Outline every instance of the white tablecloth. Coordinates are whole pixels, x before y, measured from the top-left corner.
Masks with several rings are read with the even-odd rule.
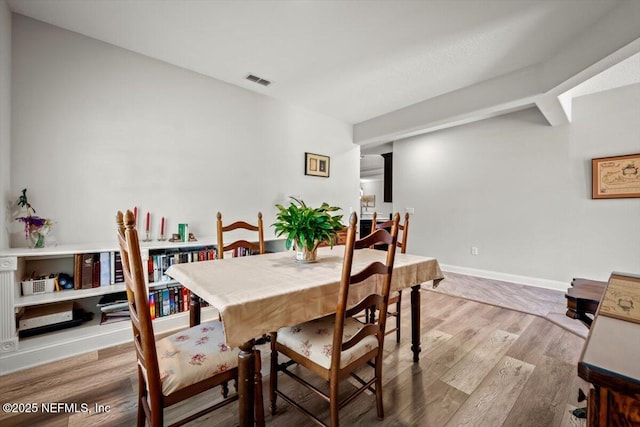
[[[303,322],[335,312],[341,275],[344,246],[324,247],[318,249],[318,261],[314,263],[295,262],[295,254],[290,251],[261,255],[172,265],[166,273],[219,310],[224,326],[227,343],[232,346],[238,346],[252,339],[277,330],[281,327]],[[436,259],[397,252],[392,277],[392,291],[402,289],[425,282],[444,278]],[[365,249],[355,251],[352,271],[356,272],[375,260],[385,261],[386,251]],[[365,286],[374,286],[372,281],[349,296],[353,304],[369,293]]]

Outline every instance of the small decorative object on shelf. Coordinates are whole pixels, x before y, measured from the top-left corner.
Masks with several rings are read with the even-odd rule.
[[[287,209],[279,204],[275,204],[279,211],[276,217],[277,221],[272,225],[275,229],[276,236],[287,235],[285,245],[288,250],[293,246],[296,252],[296,260],[302,262],[316,262],[317,246],[323,241],[332,246],[338,242],[338,232],[345,227],[341,222],[343,215],[332,215],[331,213],[342,209],[330,205],[325,202],[318,208],[309,207],[300,199],[289,196],[292,201]]]
[[[179,224],[178,225],[178,230],[180,237],[183,242],[188,242],[189,238],[189,228],[187,223],[181,223]]]
[[[164,241],[166,240],[165,235],[165,217],[162,217],[161,220],[160,235],[158,239],[158,241]]]
[[[26,193],[28,189],[23,189],[22,193],[17,202],[20,207],[26,210],[26,215],[21,217],[17,217],[16,220],[23,222],[25,230],[25,235],[26,239],[30,240],[32,248],[43,248],[45,245],[45,237],[50,232],[51,228],[54,224],[50,219],[41,217],[34,215],[36,212],[29,202]]]
[[[182,240],[181,235],[177,233],[173,233],[171,239],[170,237],[169,242],[181,242]]]
[[[147,242],[151,241],[150,236],[150,212],[147,212],[146,216],[145,229],[145,237],[142,241]]]

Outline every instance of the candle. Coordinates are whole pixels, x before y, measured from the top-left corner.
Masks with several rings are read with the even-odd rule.
[[[134,219],[136,222],[137,224],[137,207],[134,207]]]
[[[147,212],[146,221],[146,227],[145,229],[148,233],[150,229],[150,214],[151,213]]]
[[[164,236],[165,232],[165,217],[162,217],[161,220],[161,228],[160,235],[163,236]]]

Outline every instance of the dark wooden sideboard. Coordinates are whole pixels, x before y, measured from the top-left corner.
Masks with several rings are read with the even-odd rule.
[[[588,397],[587,414],[587,425],[600,427],[627,426],[640,426],[640,276],[622,273],[612,273],[590,329],[582,354],[578,363],[578,375],[593,385]]]

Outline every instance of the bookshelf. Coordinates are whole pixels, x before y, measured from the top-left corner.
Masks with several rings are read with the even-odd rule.
[[[121,283],[85,289],[76,289],[22,296],[21,281],[28,276],[27,272],[36,271],[40,274],[63,272],[74,276],[74,258],[76,254],[109,252],[118,253],[117,243],[64,245],[42,249],[16,248],[0,251],[0,376],[41,364],[131,341],[131,326],[129,321],[124,321],[100,325],[100,308],[96,305],[101,296],[125,290],[125,284]],[[25,308],[63,301],[73,301],[74,305],[94,313],[93,319],[69,328],[28,337],[19,337],[15,314]],[[188,251],[204,248],[216,248],[216,238],[200,238],[194,242],[141,242],[141,253],[144,266],[156,254]],[[158,335],[189,326],[189,311],[155,318],[154,329]],[[174,280],[149,281],[147,276],[147,282],[151,290],[177,284]],[[281,240],[266,241],[267,251],[277,251],[285,249]],[[218,318],[218,313],[214,307],[205,307],[202,313],[203,320]]]

